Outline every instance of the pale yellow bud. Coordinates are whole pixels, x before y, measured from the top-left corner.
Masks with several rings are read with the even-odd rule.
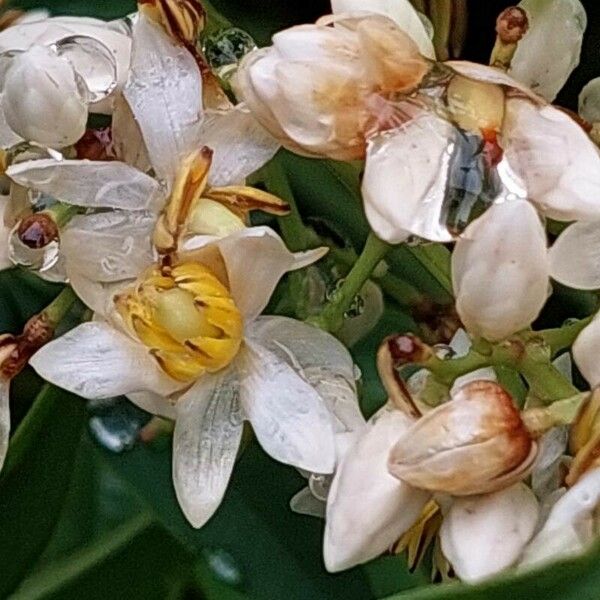
[[[221,203],[207,198],[200,198],[193,210],[190,216],[188,228],[191,233],[203,235],[214,235],[223,237],[245,228],[245,224],[242,218]]]
[[[504,488],[518,481],[526,476],[537,454],[537,445],[533,440],[509,394],[494,381],[474,381],[464,386],[454,393],[451,401],[437,407],[417,421],[400,438],[391,451],[388,466],[391,474],[415,487],[455,495],[470,495],[490,492]]]

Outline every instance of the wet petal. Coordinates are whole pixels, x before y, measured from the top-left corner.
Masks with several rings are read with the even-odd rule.
[[[590,324],[583,329],[575,341],[572,347],[573,358],[578,368],[590,385],[591,389],[600,385],[600,362],[597,360],[600,355],[600,318],[596,317]]]
[[[207,113],[203,122],[200,136],[203,144],[211,148],[214,152],[208,181],[210,186],[224,186],[243,182],[248,176],[268,162],[275,154],[279,148],[279,144],[243,105],[239,105],[228,111],[215,113]]]
[[[127,394],[127,398],[134,404],[146,412],[174,421],[177,415],[176,408],[170,401],[168,398],[148,391],[144,391],[140,392],[135,392]]]
[[[408,0],[370,0],[367,4],[362,0],[331,0],[332,12],[336,14],[368,12],[381,14],[390,18],[418,45],[421,54],[431,59],[435,59],[435,51],[431,40],[421,18]]]
[[[152,165],[158,177],[171,184],[182,160],[201,145],[199,136],[202,113],[202,79],[195,60],[190,52],[170,37],[157,25],[140,14],[133,28],[133,41],[131,71],[123,93],[129,104],[141,129]]]
[[[549,251],[550,271],[552,277],[563,284],[576,289],[590,290],[600,288],[600,220],[590,222],[578,222],[571,225],[562,232]]]
[[[391,476],[387,468],[388,455],[395,441],[413,421],[401,411],[382,409],[370,421],[366,432],[360,440],[348,450],[337,470],[328,497],[324,546],[324,559],[327,570],[331,572],[340,571],[371,560],[386,550],[416,522],[424,506],[430,498],[429,493],[413,488]]]
[[[109,318],[114,311],[114,304],[113,299],[116,294],[134,280],[102,283],[88,278],[73,269],[69,270],[67,267],[67,272],[69,283],[83,303],[95,312],[104,317]]]
[[[179,503],[188,521],[196,528],[200,528],[208,521],[220,504],[224,495],[233,469],[242,434],[243,420],[240,412],[238,396],[238,384],[230,370],[214,375],[205,375],[178,400],[176,421],[173,440],[173,482]]]
[[[18,184],[35,189],[67,203],[90,208],[112,208],[130,210],[159,210],[165,196],[158,182],[140,171],[123,163],[116,161],[60,160],[43,159],[15,164],[8,168],[7,175]]]
[[[480,335],[492,340],[502,339],[530,325],[539,313],[547,298],[549,270],[547,256],[545,231],[536,212],[527,201],[516,200],[494,205],[475,221],[471,223],[457,243],[452,258],[453,285],[457,300],[457,310],[464,324],[471,334]]]
[[[74,217],[61,233],[61,249],[69,263],[69,268],[94,281],[103,282],[117,281],[136,277],[153,262],[154,256],[151,243],[151,235],[156,222],[156,216],[151,213],[141,211],[131,212],[114,211],[78,216]]]
[[[247,346],[240,356],[240,397],[244,411],[265,451],[278,461],[312,472],[321,473],[332,473],[335,462],[334,436],[329,413],[323,401],[315,389],[276,355],[257,343],[247,340]]]
[[[527,100],[512,98],[507,101],[501,142],[508,162],[513,170],[524,182],[530,199],[546,216],[563,221],[582,220],[592,220],[600,218],[600,152],[580,126],[564,112],[551,106],[537,106]]]
[[[10,408],[9,403],[10,381],[0,380],[0,471],[2,469],[5,459],[9,443],[10,429]]]
[[[143,172],[148,172],[151,167],[146,148],[139,125],[136,121],[129,105],[120,93],[115,100],[111,123],[112,139],[112,149],[116,157],[127,164],[136,168]]]
[[[583,36],[587,23],[586,11],[579,0],[522,0],[518,6],[526,11],[530,26],[526,34],[519,42],[511,62],[510,75],[529,87],[549,102],[553,101],[579,62]],[[549,45],[548,40],[553,40]]]
[[[411,234],[435,241],[452,241],[452,236],[442,222],[451,160],[451,150],[455,133],[454,127],[447,121],[431,113],[424,113],[400,127],[372,138],[368,146],[366,164],[362,187],[366,214],[371,227],[380,238],[391,243],[401,243]]]
[[[166,395],[176,390],[181,384],[169,378],[161,372],[159,367],[142,344],[134,341],[104,322],[89,322],[81,325],[46,345],[33,356],[30,363],[40,376],[57,386],[88,399],[105,398],[146,390]]]
[[[509,488],[490,494],[468,498],[455,499],[449,511],[444,518],[440,533],[441,545],[445,556],[452,564],[457,575],[464,581],[475,582],[495,574],[509,567],[517,561],[534,531],[537,522],[539,509],[535,496],[525,484],[520,483]]]
[[[247,336],[256,341],[289,365],[301,377],[313,386],[324,402],[333,417],[333,425],[336,432],[348,432],[362,429],[366,425],[358,403],[353,360],[346,348],[333,336],[315,327],[294,319],[275,316],[258,317],[247,329]]]

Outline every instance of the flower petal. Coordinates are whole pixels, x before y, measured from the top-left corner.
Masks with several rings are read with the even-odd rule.
[[[10,198],[7,196],[0,195],[0,270],[10,268],[13,264],[9,257],[9,242],[10,228],[5,223],[5,215],[9,207]]]
[[[563,284],[576,289],[591,290],[600,288],[600,220],[590,222],[577,222],[566,228],[559,236],[549,251],[550,273],[553,278]]]
[[[239,105],[228,111],[207,113],[201,129],[200,138],[203,144],[214,150],[208,182],[210,186],[225,186],[243,182],[246,178],[273,158],[280,146],[276,139],[266,131],[244,105]]]
[[[144,391],[140,392],[135,392],[127,394],[127,398],[138,407],[147,412],[170,420],[175,421],[177,413],[174,405],[165,397],[148,391]]]
[[[444,518],[440,533],[442,552],[452,564],[457,575],[464,581],[475,582],[498,573],[516,562],[533,534],[537,522],[539,509],[535,496],[525,484],[520,483],[501,491],[476,497],[455,499],[449,511]]]
[[[114,305],[113,298],[118,292],[130,282],[124,281],[106,283],[102,283],[88,278],[76,271],[67,269],[68,280],[77,295],[92,311],[104,317],[109,318],[114,312]]]
[[[8,168],[7,175],[18,184],[40,191],[69,204],[93,208],[112,208],[130,210],[159,210],[164,200],[164,193],[157,181],[136,169],[118,161],[61,160],[43,159],[15,164]]]
[[[431,40],[420,16],[408,0],[370,0],[367,4],[362,0],[332,0],[331,5],[333,14],[367,12],[381,14],[390,18],[417,44],[422,55],[435,60],[435,50]]]
[[[596,316],[592,322],[583,329],[575,341],[572,347],[573,358],[578,368],[590,385],[592,389],[600,385],[600,361],[597,360],[600,353],[600,317]]]
[[[141,343],[137,343],[105,322],[88,322],[79,326],[41,348],[32,358],[30,363],[40,376],[54,384],[87,399],[108,398],[128,393],[147,390],[166,395],[180,388],[181,384],[164,375]]]
[[[0,472],[2,468],[6,457],[6,455],[9,443],[10,429],[10,408],[9,404],[10,388],[10,382],[5,380],[0,380]]]
[[[346,348],[333,336],[315,327],[294,319],[276,316],[264,316],[256,319],[247,329],[247,336],[260,344],[290,366],[317,391],[332,415],[335,433],[349,432],[362,429],[365,425],[365,420],[360,410],[357,395],[353,360]]]
[[[154,256],[151,243],[151,237],[156,221],[156,216],[148,212],[115,211],[75,216],[61,233],[61,250],[68,259],[68,270],[74,270],[88,278],[100,282],[108,282],[134,278],[153,262]]]
[[[586,11],[579,0],[522,0],[518,6],[526,11],[531,26],[523,38],[519,41],[508,74],[531,88],[535,92],[550,102],[554,100],[579,62],[583,36],[587,23]],[[550,45],[547,40],[553,40]]]
[[[501,141],[506,157],[512,169],[525,183],[529,199],[547,216],[562,221],[600,219],[600,152],[578,124],[564,112],[551,106],[537,106],[525,99],[511,98],[507,100]]]
[[[197,383],[178,400],[176,421],[173,440],[173,482],[179,503],[188,521],[196,528],[202,527],[210,518],[221,503],[233,469],[243,430],[243,419],[240,412],[238,394],[238,384],[230,370],[214,375],[203,375]]]
[[[452,258],[453,285],[457,301],[456,307],[462,321],[471,334],[480,335],[492,340],[499,340],[530,325],[539,313],[547,298],[549,270],[547,256],[545,231],[534,208],[527,201],[515,200],[492,206],[480,217],[469,225],[457,243]]]
[[[337,470],[328,497],[324,543],[324,560],[327,571],[336,572],[370,560],[382,553],[415,523],[430,497],[429,493],[413,488],[391,476],[387,469],[388,455],[395,441],[412,422],[410,418],[400,411],[383,408],[370,421],[366,433],[348,451]]]
[[[425,112],[398,128],[381,134],[370,140],[367,150],[367,158],[362,186],[366,215],[373,230],[382,239],[390,243],[400,243],[412,234],[434,241],[449,241],[453,239],[443,221],[447,186],[455,134],[455,129],[449,122],[429,112]]]
[[[326,503],[316,498],[312,493],[309,487],[305,487],[292,497],[290,501],[290,507],[293,512],[304,515],[324,519],[325,517]]]
[[[148,172],[151,167],[143,137],[139,126],[128,103],[120,93],[114,101],[114,107],[112,115],[111,127],[112,135],[112,151],[119,160],[144,172]]]
[[[277,356],[256,342],[246,340],[246,349],[240,354],[240,397],[244,411],[253,428],[262,447],[276,460],[311,472],[327,474],[333,471],[335,460],[334,436],[329,413],[323,401],[315,389]]]
[[[123,92],[141,129],[152,165],[158,177],[171,185],[182,160],[200,146],[199,132],[202,115],[202,80],[199,69],[193,56],[187,49],[169,36],[159,26],[140,14],[133,28],[133,43],[130,75]]]
[[[2,96],[0,94],[0,149],[8,149],[24,140],[12,130],[6,121],[6,118],[4,113]]]

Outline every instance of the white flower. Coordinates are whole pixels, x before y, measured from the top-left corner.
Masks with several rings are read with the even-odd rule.
[[[327,406],[354,403],[354,374],[351,356],[335,338],[311,326],[284,317],[259,317],[280,277],[288,271],[305,266],[322,256],[322,250],[292,255],[278,236],[267,227],[249,228],[224,238],[202,236],[190,239],[171,268],[150,266],[138,280],[105,293],[104,309],[94,321],[78,327],[40,350],[30,363],[46,380],[87,398],[103,398],[124,394],[144,409],[175,418],[173,469],[174,485],[183,511],[194,526],[199,527],[207,521],[222,500],[241,438],[243,420],[248,418],[262,447],[276,459],[313,473],[331,473],[335,465],[335,451],[331,417]]]
[[[111,112],[115,89],[124,83],[129,65],[131,41],[128,35],[112,24],[93,19],[58,17],[18,23],[0,33],[0,52],[4,53],[2,57],[2,123],[0,141],[3,147],[14,145],[20,138],[53,148],[59,148],[75,143],[85,131],[88,112]]]
[[[0,195],[0,270],[10,268],[13,264],[9,257],[9,242],[10,228],[9,224],[5,222],[5,214],[9,204],[9,197],[7,196]]]

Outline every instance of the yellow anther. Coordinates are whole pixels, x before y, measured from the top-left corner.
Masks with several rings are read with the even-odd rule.
[[[208,267],[198,263],[182,263],[162,272],[158,267],[151,268],[132,289],[129,293],[122,294],[116,300],[116,307],[127,325],[140,341],[150,349],[152,355],[167,374],[180,381],[191,381],[206,372],[215,372],[229,365],[240,348],[243,332],[243,321],[228,289]]]

